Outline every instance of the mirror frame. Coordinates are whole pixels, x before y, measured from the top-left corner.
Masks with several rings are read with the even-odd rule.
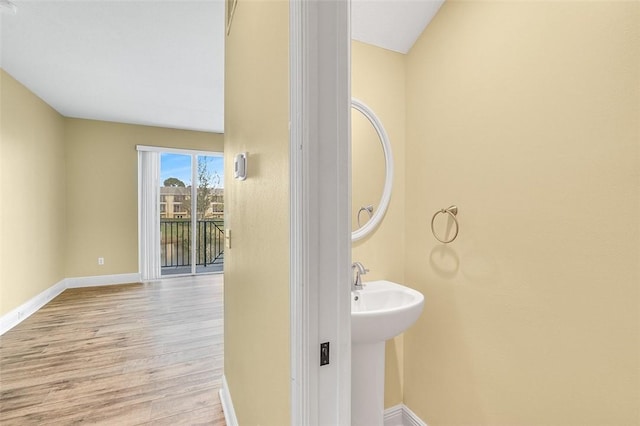
[[[384,127],[379,119],[369,107],[361,101],[353,97],[350,105],[364,115],[373,126],[381,142],[385,159],[385,167],[386,171],[384,189],[378,206],[369,220],[363,226],[352,232],[352,242],[358,241],[368,235],[375,230],[382,220],[388,208],[392,192],[394,168],[393,163],[393,156],[389,139]]]

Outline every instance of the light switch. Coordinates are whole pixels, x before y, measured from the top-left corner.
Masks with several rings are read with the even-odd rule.
[[[231,230],[229,229],[225,229],[225,247],[229,249],[231,249]]]

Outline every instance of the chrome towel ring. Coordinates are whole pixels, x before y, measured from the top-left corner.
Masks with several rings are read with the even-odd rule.
[[[458,234],[459,230],[459,224],[456,217],[458,212],[457,206],[453,205],[446,209],[442,209],[436,212],[433,216],[431,222],[431,229],[434,236],[437,240],[441,242],[446,244],[451,242],[455,240]],[[438,237],[435,231],[434,227],[434,223],[435,219],[439,214],[448,214],[453,220],[455,224],[455,232],[453,236],[448,240],[444,240]]]

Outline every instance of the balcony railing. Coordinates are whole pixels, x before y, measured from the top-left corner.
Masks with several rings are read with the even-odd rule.
[[[224,258],[224,221],[220,219],[209,219],[197,220],[195,234],[192,229],[191,219],[161,219],[160,223],[161,231],[161,268],[180,267],[190,267],[192,259],[191,252],[191,239],[196,237],[196,265],[206,268],[213,265],[218,265],[218,270],[221,270]]]

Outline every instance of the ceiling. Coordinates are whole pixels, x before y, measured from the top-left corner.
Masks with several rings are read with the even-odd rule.
[[[18,13],[0,13],[0,66],[64,116],[136,124],[222,133],[224,118],[224,0],[127,1],[99,0],[64,1],[54,0],[14,0]],[[444,0],[352,0],[352,34],[354,39],[403,53],[407,52],[435,14]]]
[[[351,21],[352,38],[363,42],[406,54],[433,18],[445,0],[352,0]]]

